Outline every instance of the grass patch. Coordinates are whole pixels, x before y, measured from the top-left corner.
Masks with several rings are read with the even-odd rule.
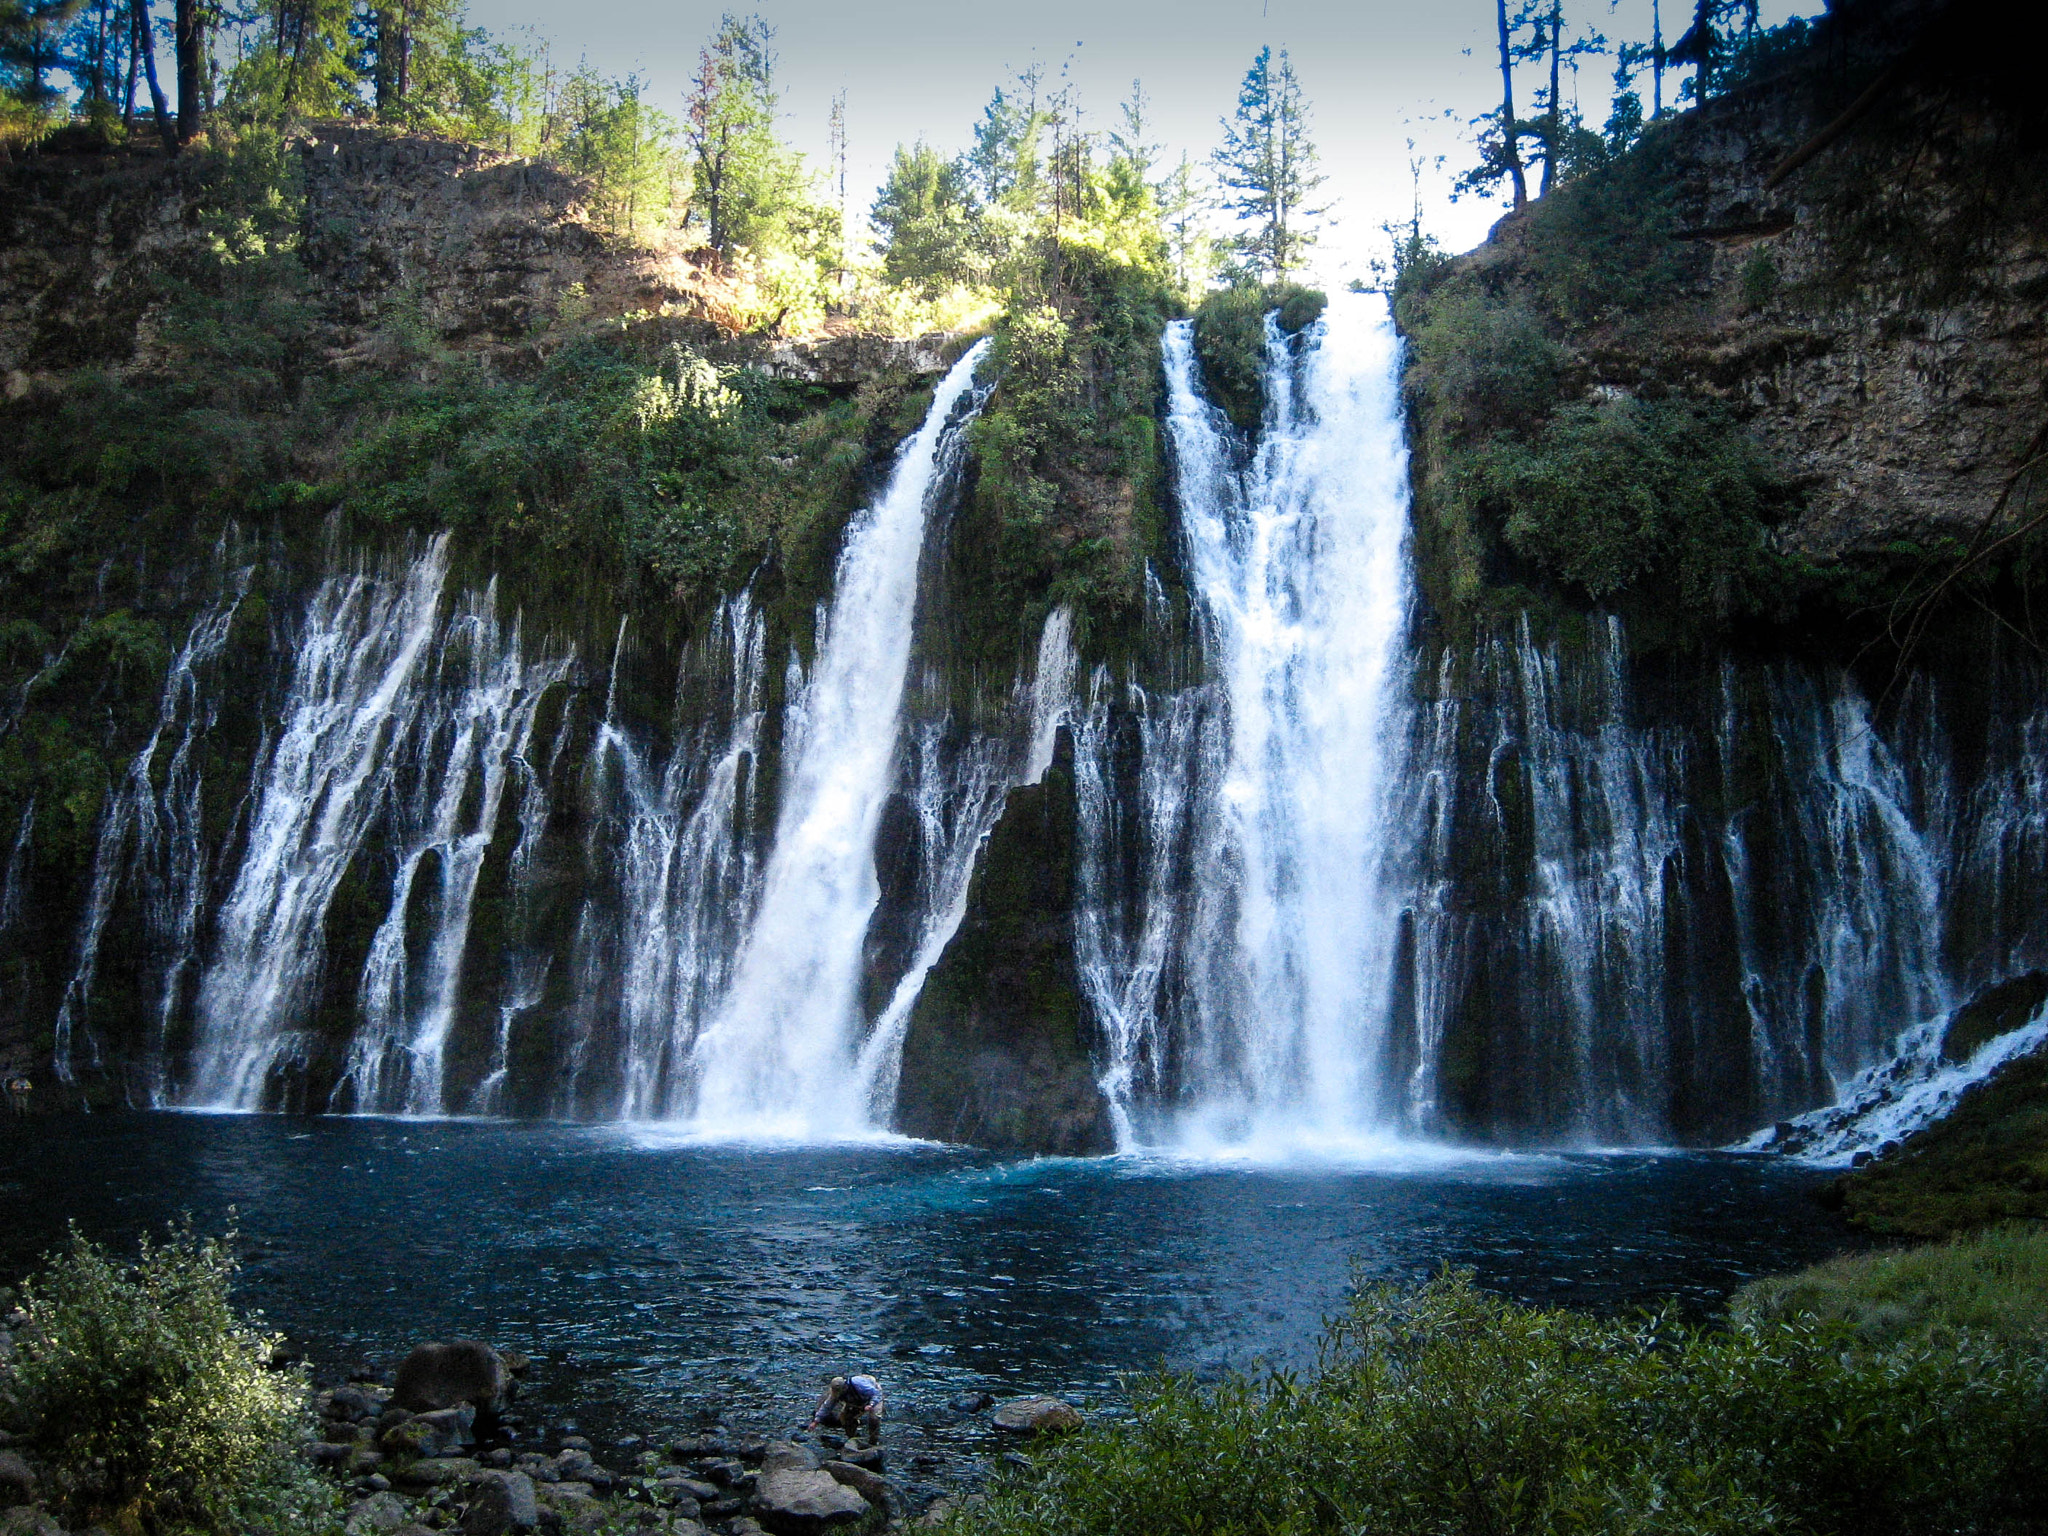
[[[1794,1274],[1750,1283],[1738,1293],[1732,1309],[1736,1317],[1764,1322],[1802,1317],[1846,1325],[1866,1344],[1881,1345],[1924,1333],[1952,1339],[1962,1330],[1977,1330],[2010,1340],[2036,1343],[2048,1338],[2048,1227],[2014,1224],[1935,1245],[1841,1257]]]
[[[1317,1533],[1351,1536],[1550,1536],[1554,1533],[1754,1536],[1754,1532],[1973,1533],[2037,1530],[2048,1517],[2048,1486],[2032,1473],[2048,1412],[2039,1354],[1982,1336],[1861,1348],[1843,1327],[1801,1317],[1696,1328],[1667,1313],[1617,1320],[1510,1305],[1454,1274],[1417,1291],[1368,1287],[1332,1326],[1315,1373],[1231,1379],[1210,1390],[1180,1376],[1159,1376],[1138,1387],[1132,1421],[1081,1432],[950,1528],[996,1536]]]

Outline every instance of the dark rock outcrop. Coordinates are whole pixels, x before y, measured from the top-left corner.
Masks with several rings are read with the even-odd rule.
[[[447,1409],[466,1403],[485,1410],[497,1406],[507,1393],[511,1377],[496,1349],[476,1340],[459,1340],[449,1343],[428,1342],[416,1346],[398,1367],[392,1400],[396,1406],[418,1414]]]
[[[1110,1151],[1114,1144],[1109,1115],[1091,1060],[1092,1027],[1074,976],[1071,939],[1076,855],[1076,807],[1070,743],[1063,733],[1057,757],[1040,784],[1012,789],[972,880],[966,918],[925,982],[904,1042],[895,1128],[907,1135],[1022,1153],[1084,1155]]]

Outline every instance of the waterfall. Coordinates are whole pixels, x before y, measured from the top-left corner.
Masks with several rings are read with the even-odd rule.
[[[1266,418],[1248,463],[1224,417],[1199,395],[1191,325],[1176,322],[1165,337],[1169,433],[1198,629],[1219,690],[1220,728],[1200,734],[1191,825],[1202,879],[1182,936],[1182,1092],[1171,1136],[1184,1144],[1349,1139],[1376,1128],[1381,1112],[1377,1068],[1393,927],[1380,872],[1394,734],[1388,724],[1407,603],[1405,454],[1393,369],[1399,348],[1383,303],[1344,295],[1298,344],[1269,318],[1266,331]],[[1112,1026],[1111,1092],[1124,1093],[1137,1065],[1128,1053],[1143,1034],[1124,1021]]]
[[[143,1099],[154,1103],[161,1094],[164,1038],[182,998],[185,978],[194,962],[208,863],[201,828],[202,780],[196,748],[217,717],[220,697],[205,675],[223,651],[252,573],[246,568],[229,577],[220,596],[199,613],[169,668],[152,733],[107,796],[99,824],[90,883],[74,968],[59,1005],[54,1032],[53,1070],[61,1082],[74,1081],[74,1049],[82,1039],[91,1063],[99,1064],[98,1044],[89,1025],[89,1008],[107,925],[125,874],[138,889],[145,940],[158,959],[158,988],[151,1015]],[[23,843],[32,822],[24,817]],[[10,864],[10,891],[17,875]]]
[[[418,684],[425,697],[410,710],[412,728],[390,746],[386,793],[396,862],[389,907],[373,938],[360,984],[360,1016],[332,1102],[333,1107],[424,1115],[445,1113],[445,1056],[459,1001],[458,991],[479,877],[498,825],[500,803],[515,761],[525,753],[542,693],[567,674],[566,658],[524,659],[519,621],[500,623],[494,581],[481,595],[469,594],[450,619]],[[424,913],[414,912],[424,892]]]
[[[972,377],[987,348],[979,343],[946,376],[918,433],[904,445],[885,493],[850,526],[838,564],[832,603],[820,622],[814,665],[792,697],[784,737],[784,772],[777,822],[757,908],[742,942],[729,992],[691,1049],[695,1122],[713,1134],[814,1136],[863,1130],[868,1107],[852,1076],[861,947],[879,893],[873,860],[876,829],[896,771],[899,715],[910,656],[916,578],[928,517],[961,458],[963,421],[981,402]]]
[[[612,808],[610,864],[618,895],[615,930],[596,909],[587,909],[575,970],[579,997],[610,996],[603,972],[615,977],[619,1012],[617,1113],[628,1119],[664,1118],[687,1113],[689,1049],[728,986],[733,953],[758,895],[759,871],[751,832],[764,711],[766,625],[747,593],[721,603],[704,646],[686,651],[677,679],[677,713],[694,727],[681,731],[665,762],[621,724],[610,700],[593,755],[596,799]],[[589,1064],[586,1057],[567,1076],[571,1107]]]
[[[392,825],[392,903],[374,936],[359,989],[363,1024],[349,1047],[337,1107],[428,1113],[442,1111],[442,1067],[478,875],[496,820],[510,756],[524,755],[538,698],[567,668],[562,658],[523,659],[518,623],[499,624],[494,593],[462,602],[444,625],[441,616],[449,537],[443,533],[398,572],[357,571],[328,578],[314,592],[292,649],[295,660],[274,741],[258,756],[254,810],[236,879],[219,912],[217,949],[200,983],[187,1106],[250,1110],[275,1101],[277,1077],[303,1071],[319,1045],[310,1017],[326,968],[327,919],[337,891],[380,815]]]

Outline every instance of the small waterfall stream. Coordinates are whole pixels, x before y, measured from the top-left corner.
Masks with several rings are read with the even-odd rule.
[[[869,1098],[853,1084],[861,946],[878,898],[873,849],[880,817],[895,776],[899,714],[910,657],[916,580],[928,519],[963,456],[963,426],[985,397],[973,377],[987,350],[982,342],[962,357],[939,386],[922,428],[903,448],[886,492],[850,528],[839,560],[831,608],[821,621],[814,665],[792,697],[784,738],[785,768],[778,818],[758,905],[741,944],[728,993],[691,1048],[692,1120],[709,1135],[809,1137],[865,1130]]]

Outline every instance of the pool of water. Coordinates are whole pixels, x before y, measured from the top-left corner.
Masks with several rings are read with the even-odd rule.
[[[244,1296],[326,1370],[365,1359],[386,1366],[419,1339],[476,1335],[537,1357],[527,1414],[535,1430],[574,1421],[595,1438],[684,1428],[717,1416],[757,1430],[788,1429],[806,1410],[821,1373],[871,1368],[891,1392],[893,1437],[947,1421],[946,1400],[967,1389],[1054,1391],[1095,1406],[1114,1403],[1123,1375],[1161,1364],[1205,1374],[1258,1363],[1302,1365],[1353,1278],[1418,1280],[1445,1264],[1472,1267],[1482,1284],[1520,1299],[1611,1309],[1672,1297],[1709,1312],[1746,1278],[1807,1263],[1846,1246],[1844,1233],[1808,1198],[1815,1174],[1756,1157],[1623,1155],[1392,1158],[1377,1166],[1248,1167],[1135,1159],[1011,1162],[967,1150],[910,1144],[776,1150],[713,1148],[610,1127],[112,1114],[19,1122],[0,1130],[0,1271],[13,1276],[63,1239],[65,1222],[124,1243],[187,1212],[202,1229],[219,1230],[235,1210],[245,1253]]]

